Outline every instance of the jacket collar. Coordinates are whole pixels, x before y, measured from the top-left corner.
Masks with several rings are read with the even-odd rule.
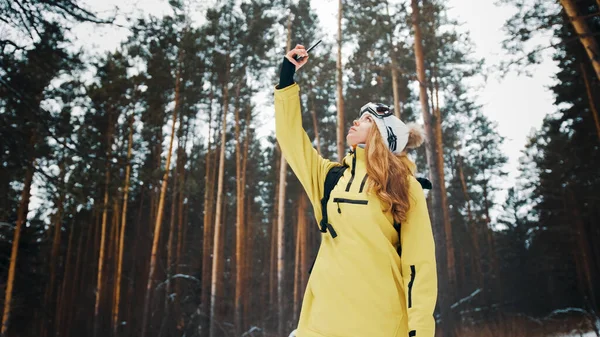
[[[344,158],[343,163],[351,169],[353,168],[353,163],[355,157],[356,159],[354,164],[355,166],[355,170],[361,172],[366,172],[366,153],[365,149],[359,146],[354,147]]]
[[[351,149],[349,153],[345,156],[342,163],[352,169],[353,165],[353,160],[356,155],[356,160],[355,167],[356,171],[362,172],[366,172],[366,153],[365,148],[358,146],[354,147],[356,148]],[[411,160],[407,157],[404,157],[403,161],[407,164],[412,175],[416,175],[417,170],[416,169],[416,164]]]

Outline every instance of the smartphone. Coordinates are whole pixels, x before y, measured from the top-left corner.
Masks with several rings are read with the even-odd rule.
[[[318,41],[306,50],[307,52],[308,53],[319,44],[323,41],[322,40],[318,40]],[[296,54],[295,59],[298,61],[302,60],[305,57],[298,57]]]

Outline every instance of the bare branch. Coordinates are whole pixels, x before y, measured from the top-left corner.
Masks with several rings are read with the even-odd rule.
[[[561,45],[571,43],[579,40],[580,36],[584,36],[584,35],[578,35],[568,39],[564,40],[560,42],[537,48],[519,58],[506,63],[503,63],[496,67],[496,70],[502,72],[501,76],[503,77],[507,75],[510,71],[510,66],[517,65],[524,60],[529,58],[534,55],[538,53],[548,49],[555,48]],[[600,32],[596,32],[591,34],[584,34],[587,36],[595,36],[600,35]]]

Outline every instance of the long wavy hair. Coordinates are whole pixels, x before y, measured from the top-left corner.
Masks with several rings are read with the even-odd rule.
[[[377,127],[373,122],[373,126],[368,134],[365,148],[367,173],[369,177],[368,184],[369,190],[377,195],[381,201],[383,212],[391,211],[395,222],[402,223],[406,221],[408,211],[410,206],[409,193],[409,177],[414,174],[411,170],[412,163],[407,156],[406,149],[399,155],[393,154],[387,147]],[[424,133],[421,127],[416,124],[407,124],[410,130],[408,142],[406,147],[407,149],[419,147],[424,142]]]

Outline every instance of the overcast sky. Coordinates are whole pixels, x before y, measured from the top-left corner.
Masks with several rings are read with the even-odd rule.
[[[506,169],[510,175],[504,183],[505,187],[513,186],[517,174],[518,158],[532,129],[540,127],[544,116],[554,110],[552,95],[548,88],[553,82],[553,75],[558,71],[550,56],[553,50],[548,50],[542,64],[533,68],[533,77],[527,77],[523,75],[511,74],[501,79],[497,76],[491,76],[478,92],[471,93],[483,107],[483,112],[493,121],[498,122],[498,132],[507,139],[502,149],[509,159]],[[487,67],[496,65],[507,56],[501,48],[501,41],[505,38],[501,29],[504,22],[515,10],[509,7],[498,7],[494,5],[495,0],[448,0],[449,16],[463,23],[460,29],[469,33],[476,46],[475,51],[477,57],[485,58]],[[84,2],[91,10],[99,12],[103,16],[117,12],[117,23],[129,26],[125,19],[133,17],[138,10],[156,15],[171,13],[167,0],[88,0]],[[106,27],[97,27],[90,24],[82,24],[73,31],[78,45],[90,50],[114,50],[129,32],[126,28]],[[334,40],[336,32],[337,0],[312,0],[313,6],[317,11],[323,28],[324,39]],[[202,8],[194,8],[192,18],[197,22],[202,20]],[[259,101],[265,100],[269,106],[272,93],[265,93]],[[503,200],[501,194],[498,199]]]

